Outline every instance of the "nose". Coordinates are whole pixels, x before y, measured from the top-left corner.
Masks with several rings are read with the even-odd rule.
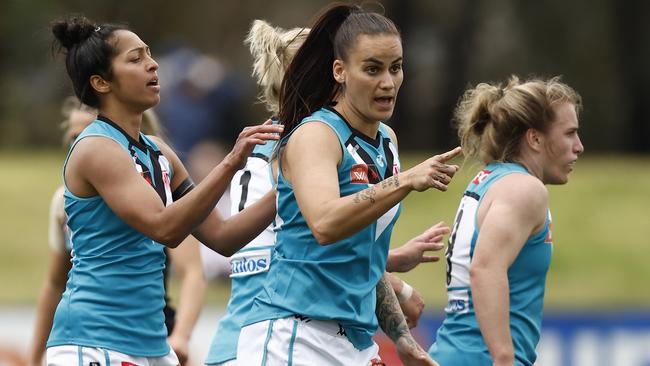
[[[384,90],[389,90],[394,88],[395,86],[395,82],[392,75],[388,72],[384,72],[382,76],[379,83],[379,87]]]
[[[584,151],[584,147],[579,136],[576,135],[576,142],[574,146],[574,149],[575,153],[579,155],[583,153]]]
[[[147,71],[157,71],[159,67],[158,63],[152,58],[154,57],[149,56],[149,62],[147,65]]]

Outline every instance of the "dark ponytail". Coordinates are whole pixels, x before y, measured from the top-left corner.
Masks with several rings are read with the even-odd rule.
[[[121,29],[129,29],[122,25],[105,24],[99,25],[82,16],[76,16],[63,20],[53,21],[51,28],[55,40],[53,45],[56,51],[64,53],[66,57],[66,70],[71,80],[75,94],[82,103],[95,108],[99,108],[99,100],[90,84],[90,76],[98,75],[107,80],[112,80],[111,60],[115,54],[114,44],[109,41],[114,32]]]
[[[280,107],[278,118],[285,126],[283,136],[289,133],[301,120],[332,100],[339,90],[339,85],[332,76],[332,65],[335,59],[334,40],[337,31],[346,18],[354,11],[359,11],[359,7],[350,5],[338,4],[330,7],[321,13],[318,17],[307,38],[294,57],[287,70],[283,79],[280,96]]]

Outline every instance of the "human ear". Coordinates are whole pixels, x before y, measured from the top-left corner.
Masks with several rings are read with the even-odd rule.
[[[103,94],[109,93],[111,89],[110,87],[110,83],[109,83],[103,78],[99,75],[92,75],[90,78],[90,84],[93,89],[97,92]]]
[[[540,151],[542,146],[543,138],[543,137],[539,131],[535,129],[531,128],[530,128],[526,131],[525,135],[525,139],[527,143],[532,149],[536,151]]]
[[[344,64],[342,60],[336,59],[333,63],[333,76],[336,82],[340,84],[344,84],[345,82],[345,68]]]

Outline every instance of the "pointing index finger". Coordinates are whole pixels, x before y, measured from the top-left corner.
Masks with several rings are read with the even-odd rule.
[[[438,155],[438,160],[441,162],[446,162],[456,157],[462,153],[462,150],[460,146],[457,147],[449,151],[442,154]]]

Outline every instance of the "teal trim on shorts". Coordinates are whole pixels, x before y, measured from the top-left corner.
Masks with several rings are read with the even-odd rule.
[[[269,321],[269,326],[267,331],[267,335],[264,344],[263,358],[261,362],[261,366],[265,366],[266,364],[267,355],[268,351],[268,344],[270,341],[273,325],[275,320],[274,319]]]
[[[111,366],[109,354],[108,354],[107,350],[103,349],[101,350],[103,351],[105,358],[105,365],[107,366]]]
[[[298,322],[294,319],[293,329],[288,351],[288,365],[286,366],[292,366],[292,357],[295,340],[296,339]]]
[[[78,346],[78,364],[79,366],[83,366],[83,355],[82,346]]]

